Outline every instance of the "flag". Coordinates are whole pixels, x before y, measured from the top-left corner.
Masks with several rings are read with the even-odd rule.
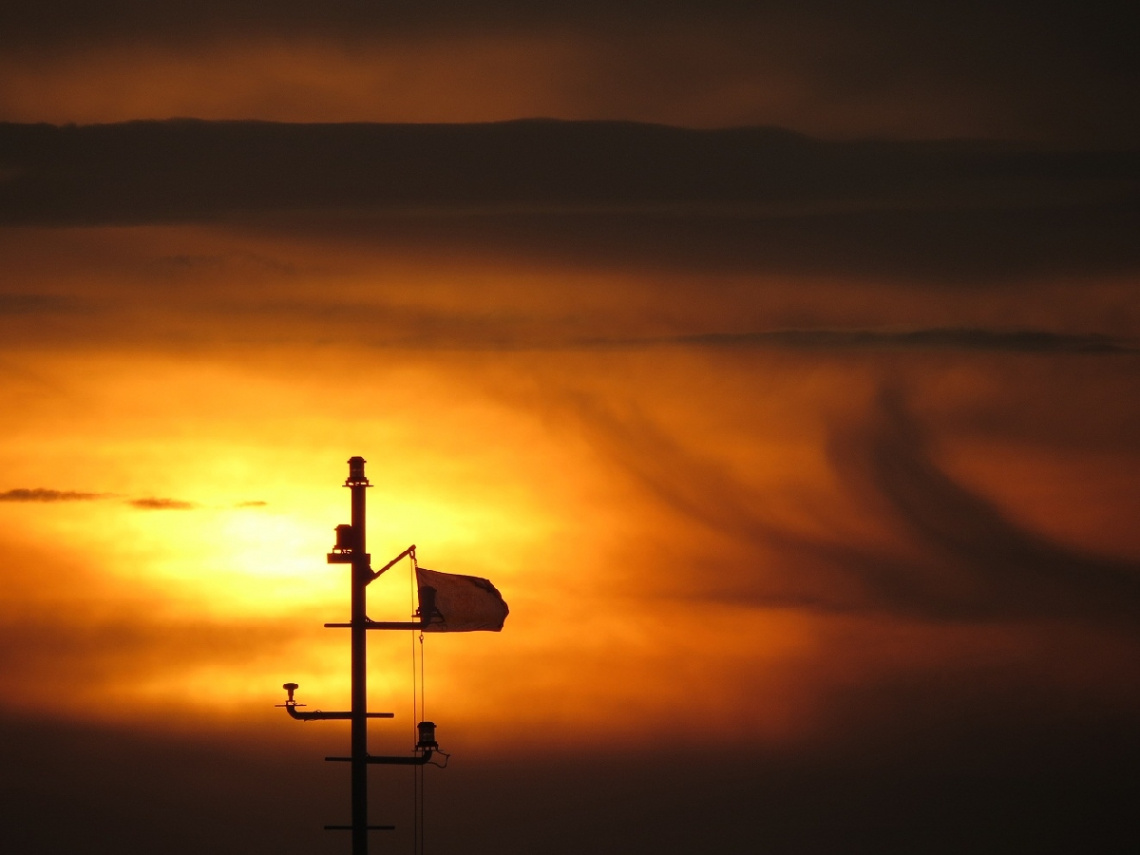
[[[443,573],[417,566],[416,571],[420,605],[419,614],[425,621],[424,631],[447,632],[474,631],[500,631],[508,614],[508,607],[499,592],[490,581],[477,577]]]

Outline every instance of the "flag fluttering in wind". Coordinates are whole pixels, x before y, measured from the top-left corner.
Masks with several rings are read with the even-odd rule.
[[[421,618],[427,619],[423,631],[448,632],[477,631],[501,631],[509,611],[508,607],[499,592],[489,580],[477,577],[443,573],[416,566]]]

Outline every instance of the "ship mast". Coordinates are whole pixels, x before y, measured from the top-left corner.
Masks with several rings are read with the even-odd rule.
[[[326,830],[350,830],[352,834],[352,855],[367,855],[369,830],[393,830],[394,826],[368,825],[367,766],[373,764],[423,765],[430,762],[437,747],[433,722],[419,722],[418,727],[419,738],[413,755],[392,757],[368,755],[367,724],[369,718],[392,718],[394,713],[367,712],[367,631],[377,629],[406,630],[423,630],[430,618],[430,612],[416,621],[396,622],[373,622],[366,615],[366,594],[368,585],[400,560],[414,554],[415,546],[410,547],[378,571],[373,571],[366,548],[366,490],[372,486],[364,473],[365,459],[359,456],[349,459],[349,475],[344,485],[351,490],[351,524],[336,526],[336,546],[327,556],[328,564],[351,564],[351,623],[328,623],[325,627],[350,628],[351,709],[347,711],[321,711],[303,712],[293,695],[299,684],[286,682],[283,687],[288,694],[284,707],[293,718],[300,720],[349,720],[351,724],[351,752],[349,757],[325,757],[329,761],[348,761],[351,769],[351,825],[325,825]]]

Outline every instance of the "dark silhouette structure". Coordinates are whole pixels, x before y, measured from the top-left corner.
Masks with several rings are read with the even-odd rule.
[[[407,765],[425,765],[438,750],[434,722],[419,722],[418,740],[413,754],[408,756],[370,756],[367,750],[367,719],[372,718],[394,718],[394,713],[367,712],[366,631],[376,629],[421,630],[431,621],[435,602],[426,611],[421,604],[419,621],[379,622],[370,620],[366,614],[366,591],[369,584],[405,557],[414,556],[415,546],[411,546],[379,570],[373,571],[366,548],[366,490],[371,486],[364,472],[365,461],[361,456],[349,459],[349,475],[344,485],[351,489],[351,524],[336,526],[336,544],[327,557],[329,563],[351,565],[351,623],[328,623],[325,627],[350,628],[351,664],[351,710],[302,712],[294,696],[299,684],[289,683],[282,685],[288,694],[284,707],[290,716],[299,720],[349,720],[351,724],[351,755],[346,757],[337,756],[325,757],[327,761],[347,762],[351,764],[351,825],[325,825],[326,830],[351,830],[353,855],[367,855],[369,830],[392,830],[394,826],[368,825],[367,768],[369,764]]]

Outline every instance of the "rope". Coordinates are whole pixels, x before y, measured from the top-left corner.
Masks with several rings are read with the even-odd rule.
[[[414,766],[415,774],[418,779],[418,790],[419,822],[418,837],[420,849],[416,855],[423,855],[424,839],[424,766]],[[426,686],[424,676],[425,650],[424,645],[424,635],[422,630],[419,634],[420,652],[420,720],[426,720]]]
[[[417,818],[418,824],[416,831],[416,836],[419,847],[415,855],[423,855],[424,849],[424,766],[413,766],[417,791],[418,814]]]
[[[412,721],[414,744],[418,743],[418,723],[426,717],[424,710],[424,662],[423,633],[419,632],[418,713],[417,706],[416,637],[411,635],[412,699]],[[414,765],[413,773],[413,855],[423,855],[424,847],[424,785],[423,766]],[[409,551],[410,561],[410,592],[412,600],[411,607],[414,612],[417,602],[417,586],[416,571],[418,566],[414,548]]]

